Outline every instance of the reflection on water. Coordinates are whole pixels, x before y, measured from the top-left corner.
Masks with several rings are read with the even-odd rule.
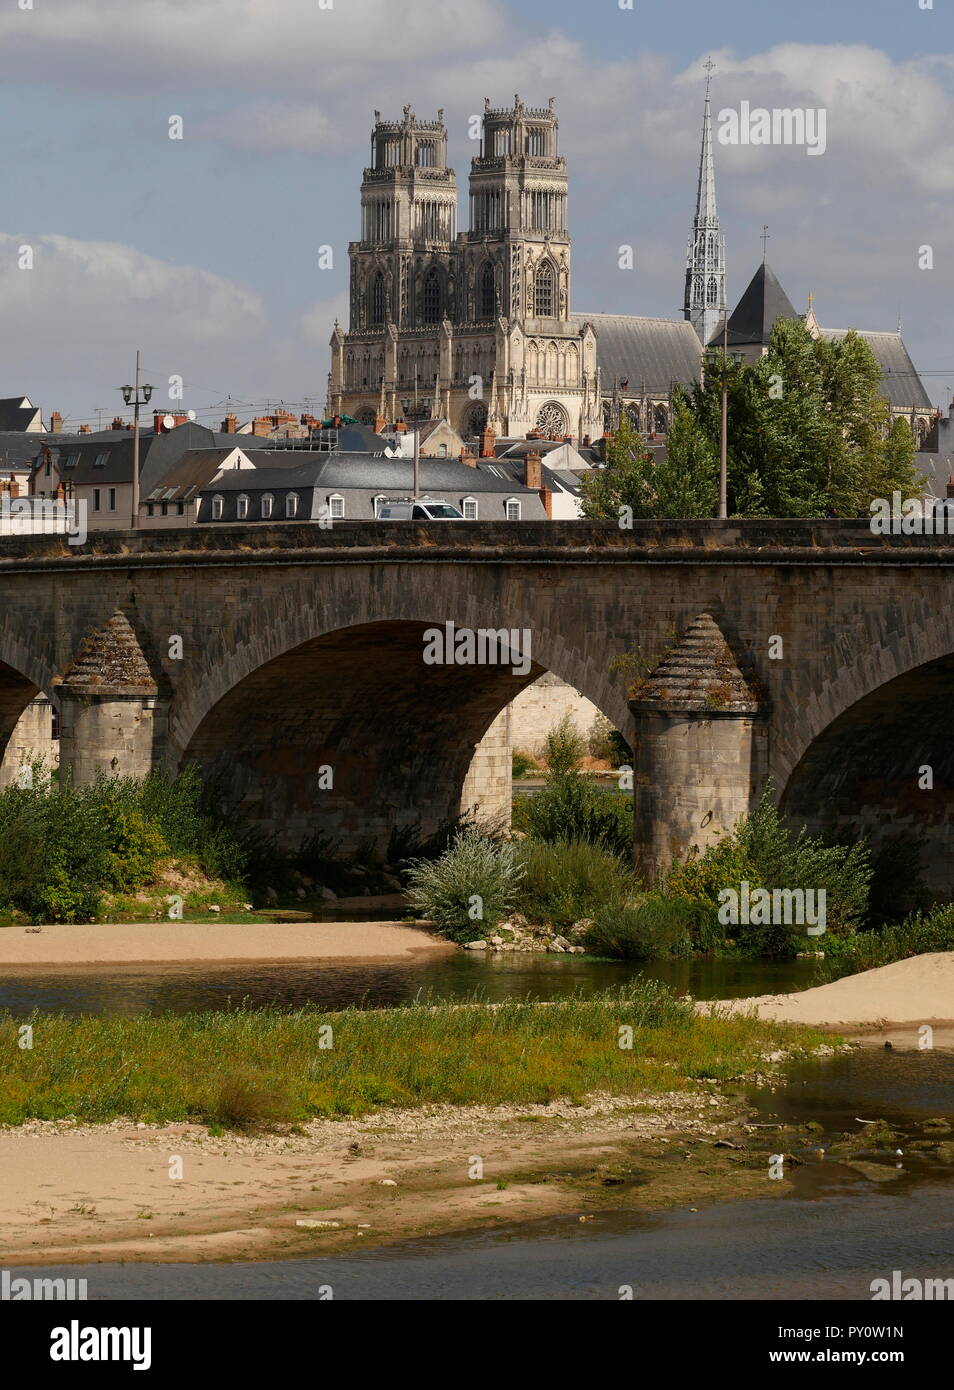
[[[133,967],[87,967],[67,973],[8,974],[0,980],[0,1008],[21,1017],[34,1008],[70,1014],[87,1013],[129,1016],[221,1008],[245,1000],[250,1006],[311,1004],[334,1010],[349,1006],[384,1007],[407,1002],[423,992],[450,999],[473,997],[476,991],[491,1002],[530,996],[552,1000],[579,992],[592,993],[623,984],[641,972],[705,1000],[806,988],[812,981],[813,962],[682,961],[639,963],[590,961],[577,957],[512,954],[484,956],[462,951],[457,954],[390,963],[341,962],[283,965],[200,965]]]

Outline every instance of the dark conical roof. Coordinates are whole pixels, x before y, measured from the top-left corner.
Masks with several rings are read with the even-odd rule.
[[[135,633],[127,618],[118,610],[104,625],[85,641],[75,660],[56,684],[63,690],[73,695],[134,694],[156,695],[157,687]]]
[[[673,649],[660,661],[651,674],[631,690],[630,705],[634,712],[705,712],[712,715],[757,713],[762,707],[758,692],[742,673],[724,636],[711,614],[704,612],[693,619]]]
[[[798,318],[799,316],[771,268],[764,261],[757,270],[728,321],[728,345],[769,344],[773,326],[778,318]],[[718,346],[722,339],[722,328],[712,338],[712,345]]]

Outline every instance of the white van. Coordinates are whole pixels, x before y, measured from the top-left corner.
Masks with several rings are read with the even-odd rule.
[[[416,500],[406,499],[399,501],[382,500],[377,503],[376,520],[465,520],[457,507],[443,500],[426,498]]]

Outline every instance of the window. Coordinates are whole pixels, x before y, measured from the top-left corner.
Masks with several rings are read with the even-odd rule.
[[[99,512],[101,509],[101,492],[99,488],[93,489],[93,508],[94,512]]]
[[[540,317],[552,316],[554,311],[554,300],[553,269],[549,262],[544,262],[538,269],[535,282],[535,316]]]
[[[153,517],[155,513],[155,504],[152,502],[147,502],[147,514],[149,517]],[[98,510],[98,507],[95,509]]]
[[[472,498],[464,498],[462,506],[463,515],[465,520],[474,520],[478,519],[478,504],[476,499]]]
[[[385,320],[386,302],[386,292],[384,275],[379,270],[373,282],[371,301],[371,323],[376,325],[383,324]]]
[[[286,495],[285,506],[286,518],[290,519],[296,517],[298,513],[299,496],[295,493],[290,493]]]
[[[442,458],[448,458],[448,448],[446,444],[440,444],[438,451],[438,456]]]
[[[378,495],[372,499],[372,506],[373,514],[377,517],[379,508],[386,500],[385,495]]]
[[[80,454],[77,452],[73,452],[68,455],[65,462],[65,468],[73,468],[78,465],[80,458]]]
[[[108,510],[113,513],[116,509],[116,489],[111,487],[108,491]]]
[[[108,461],[109,455],[109,450],[105,451],[101,451],[96,457],[94,461],[94,467],[104,467]]]
[[[427,323],[437,323],[441,316],[441,287],[439,274],[436,268],[432,267],[425,278],[422,301],[423,321]]]
[[[243,494],[239,496],[237,503],[237,518],[241,520],[248,518],[249,504],[249,497]]]
[[[161,515],[164,517],[168,516],[168,502],[164,500],[161,504]]]
[[[547,135],[545,127],[531,127],[526,138],[526,153],[531,156],[544,156],[546,152]]]
[[[509,521],[519,521],[521,518],[521,502],[516,499],[508,499],[506,503],[506,519]]]
[[[176,502],[177,514],[179,516],[183,516],[185,511],[185,505],[183,501]]]
[[[339,495],[332,495],[329,499],[329,515],[331,519],[342,519],[345,515],[345,502],[343,496]]]
[[[713,307],[717,306],[718,296],[718,286],[716,277],[712,276],[708,279],[707,296],[707,307]]]
[[[273,504],[274,500],[272,494],[263,494],[261,501],[261,515],[262,519],[270,519],[273,514]]]
[[[435,142],[426,140],[418,141],[416,153],[416,163],[418,167],[434,167],[436,164],[436,149]]]
[[[483,268],[481,280],[481,300],[480,309],[481,317],[486,319],[493,316],[495,311],[496,293],[494,269],[492,263],[486,262]]]
[[[213,520],[221,520],[223,515],[224,503],[224,498],[220,495],[216,495],[212,500],[211,516]]]

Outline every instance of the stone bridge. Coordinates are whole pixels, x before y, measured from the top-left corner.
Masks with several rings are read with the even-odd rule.
[[[814,828],[864,825],[878,837],[912,829],[927,837],[929,880],[939,891],[954,891],[948,844],[954,775],[950,696],[954,690],[954,550],[944,537],[873,537],[864,522],[637,522],[631,530],[591,523],[337,524],[328,532],[308,524],[100,533],[78,548],[59,537],[6,538],[0,544],[0,737],[7,783],[29,752],[24,713],[42,692],[59,712],[61,761],[76,781],[196,762],[219,779],[223,795],[291,842],[316,829],[351,844],[419,823],[425,833],[482,797],[475,749],[497,716],[522,688],[549,670],[593,700],[634,747],[636,857],[650,873],[693,844],[703,845],[730,828],[771,776],[788,814]],[[427,631],[449,623],[459,631],[516,630],[519,650],[489,649],[497,663],[429,664]]]

